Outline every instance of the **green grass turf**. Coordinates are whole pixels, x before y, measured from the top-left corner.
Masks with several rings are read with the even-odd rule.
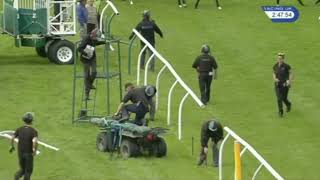
[[[166,137],[168,145],[168,156],[162,159],[145,157],[125,159],[115,157],[111,158],[109,154],[99,153],[95,148],[95,139],[99,128],[86,124],[71,124],[72,66],[62,66],[51,64],[45,59],[37,57],[32,48],[14,48],[12,37],[0,35],[0,101],[1,117],[0,130],[13,129],[21,125],[21,115],[27,111],[34,111],[36,115],[35,127],[39,130],[40,138],[60,148],[58,153],[41,148],[42,154],[35,158],[34,180],[99,180],[103,179],[114,180],[193,180],[218,179],[218,170],[212,167],[200,168],[195,165],[199,149],[199,131],[202,122],[214,116],[220,119],[223,124],[230,127],[254,147],[286,180],[320,180],[318,169],[320,142],[318,136],[320,99],[319,94],[319,51],[317,45],[320,39],[318,35],[320,25],[317,19],[319,15],[319,7],[314,6],[312,1],[306,1],[307,7],[301,7],[295,1],[291,1],[300,11],[301,17],[297,22],[289,24],[273,24],[262,11],[260,6],[273,4],[273,1],[262,1],[242,0],[222,1],[223,10],[219,11],[213,7],[212,2],[202,0],[197,11],[193,9],[193,4],[189,3],[187,9],[179,9],[173,0],[149,1],[136,0],[134,6],[129,6],[128,1],[115,1],[121,15],[114,20],[113,33],[126,41],[131,30],[141,18],[141,12],[145,9],[150,9],[153,17],[164,32],[164,39],[157,39],[157,46],[160,53],[171,62],[185,82],[199,95],[196,73],[190,68],[194,58],[198,54],[203,43],[208,43],[212,48],[213,54],[217,57],[219,65],[219,79],[213,83],[213,102],[204,109],[200,109],[190,97],[186,101],[183,114],[183,141],[177,141],[177,122],[178,104],[184,93],[182,88],[177,88],[173,97],[172,120],[169,133]],[[293,105],[292,112],[282,119],[278,118],[272,80],[272,66],[275,62],[275,54],[280,51],[287,53],[287,62],[292,66],[295,77],[290,95]],[[9,142],[5,140],[0,140],[0,180],[10,180],[18,167],[16,154],[8,154]],[[156,120],[151,126],[166,126],[166,108],[167,94],[169,87],[174,80],[170,74],[166,73],[161,82],[160,108]],[[233,179],[233,167],[232,140],[226,146],[224,170],[225,180]],[[246,153],[243,159],[244,180],[248,180],[259,163],[250,155]],[[135,80],[135,72],[129,76],[127,72],[127,47],[122,44],[123,72],[124,82]],[[116,84],[116,80],[112,80],[112,111],[115,111],[119,99]],[[262,170],[258,180],[271,180],[272,178],[266,170]],[[191,136],[195,137],[195,155],[191,154]],[[115,55],[112,55],[112,69],[116,69]],[[100,64],[103,52],[100,47],[98,54]],[[103,96],[98,104],[103,113]],[[150,81],[154,83],[154,76],[150,75]],[[287,6],[290,1],[283,1]],[[158,62],[157,71],[161,67]]]

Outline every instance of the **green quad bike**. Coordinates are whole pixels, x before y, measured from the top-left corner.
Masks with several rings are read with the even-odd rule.
[[[111,117],[105,118],[94,118],[89,121],[101,127],[101,132],[97,135],[96,146],[98,151],[105,152],[113,152],[117,151],[125,158],[132,157],[136,157],[140,155],[146,154],[158,157],[166,156],[167,152],[167,146],[165,140],[160,136],[165,134],[168,129],[162,128],[161,127],[151,128],[144,126],[139,126],[135,124],[127,122],[123,120],[116,120]]]

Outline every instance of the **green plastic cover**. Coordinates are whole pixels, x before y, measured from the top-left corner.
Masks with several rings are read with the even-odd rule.
[[[3,24],[4,30],[14,36],[18,35],[18,24],[17,13],[18,13],[16,9],[14,8],[13,7],[13,1],[7,0],[5,0],[3,16]]]
[[[18,12],[19,14],[19,33],[22,34],[46,34],[47,32],[47,13],[46,9],[37,9],[35,14],[37,15],[35,17],[32,9],[22,9],[20,8]]]

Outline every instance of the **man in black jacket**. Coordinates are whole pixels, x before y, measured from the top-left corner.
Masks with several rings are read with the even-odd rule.
[[[135,88],[132,83],[127,83],[125,86],[127,93],[124,97],[122,101],[119,105],[116,113],[115,114],[117,117],[120,113],[122,119],[128,119],[129,117],[129,113],[131,112],[136,114],[135,118],[133,122],[134,124],[141,125],[147,125],[147,122],[144,122],[145,113],[150,112],[151,119],[152,118],[154,118],[154,104],[152,99],[153,97],[156,93],[156,88],[153,86],[147,86],[139,88]],[[125,104],[129,102],[130,100],[133,104]]]
[[[15,150],[14,143],[14,139],[18,137],[18,156],[19,160],[20,170],[16,172],[14,179],[18,180],[23,176],[24,176],[24,180],[30,180],[33,170],[33,157],[36,153],[37,149],[38,133],[32,126],[32,122],[34,118],[32,113],[28,112],[22,117],[22,119],[25,123],[25,125],[17,129],[14,134],[11,141],[11,146],[10,153],[11,153]]]
[[[292,103],[288,100],[288,96],[289,88],[290,88],[293,77],[293,76],[290,65],[289,65],[284,62],[285,54],[283,53],[278,53],[277,62],[273,67],[273,78],[275,86],[275,90],[277,98],[279,116],[282,117],[283,115],[283,103],[287,106],[286,112],[290,112]]]
[[[143,37],[154,47],[155,47],[155,37],[154,32],[158,33],[159,34],[161,38],[163,38],[163,34],[162,32],[155,22],[156,21],[151,20],[150,15],[150,11],[146,10],[144,10],[143,15],[143,20],[134,28],[139,32],[140,32]],[[143,52],[140,61],[140,68],[143,69],[144,69],[145,62],[146,50],[144,51]],[[153,71],[154,71],[155,62],[155,58],[152,58],[151,62],[150,63],[150,70]],[[145,45],[141,40],[141,50]],[[129,38],[131,40],[134,35],[133,31]],[[150,55],[152,54],[152,53],[149,48],[146,49],[148,50]]]
[[[206,160],[208,152],[208,142],[210,138],[212,142],[213,160],[213,164],[216,168],[219,164],[219,155],[218,142],[223,139],[223,128],[221,124],[216,120],[211,120],[204,122],[201,129],[201,152],[199,158],[198,164],[199,166],[206,162]]]
[[[80,53],[80,59],[83,64],[84,72],[85,95],[85,100],[89,100],[90,89],[94,89],[96,88],[92,85],[96,77],[97,73],[96,66],[97,66],[96,61],[96,49],[95,49],[97,45],[103,44],[105,43],[101,41],[97,41],[100,36],[101,36],[101,32],[96,28],[88,35],[82,40],[80,46],[79,44],[78,50]]]
[[[210,50],[209,46],[205,44],[205,45],[202,46],[201,50],[202,54],[196,58],[192,66],[192,67],[196,69],[198,73],[200,91],[201,93],[201,100],[205,105],[209,102],[210,98],[210,93],[211,83],[213,78],[216,79],[217,77],[217,70],[218,66],[214,57],[210,55]]]

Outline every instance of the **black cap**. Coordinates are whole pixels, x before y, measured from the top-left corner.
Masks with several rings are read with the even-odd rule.
[[[143,17],[146,18],[150,18],[150,11],[148,10],[144,10],[143,13]]]
[[[206,54],[210,53],[210,48],[207,44],[203,44],[205,45],[202,45],[201,50],[201,52]]]
[[[145,94],[149,97],[153,97],[156,93],[157,92],[156,87],[149,85],[147,86],[146,86],[145,90]]]
[[[209,122],[208,129],[213,132],[217,131],[217,126],[214,120],[212,120]]]
[[[32,112],[27,112],[23,115],[22,119],[25,123],[30,124],[31,124],[34,118],[34,116]]]

